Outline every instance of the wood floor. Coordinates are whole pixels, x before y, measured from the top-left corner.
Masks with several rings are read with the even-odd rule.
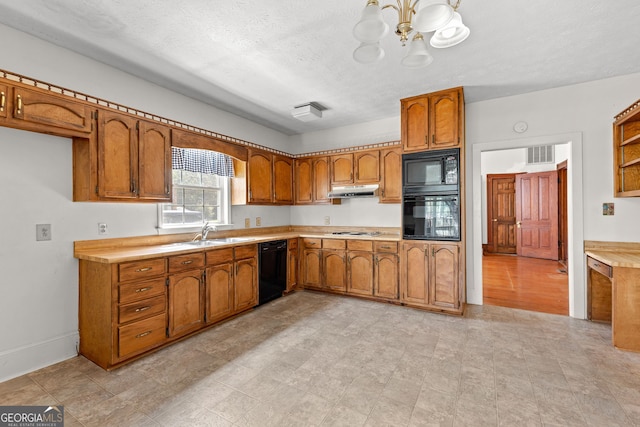
[[[568,315],[568,278],[565,267],[556,261],[505,255],[488,254],[483,256],[483,304],[488,305],[507,307],[554,314]]]

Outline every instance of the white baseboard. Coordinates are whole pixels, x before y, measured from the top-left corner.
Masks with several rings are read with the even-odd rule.
[[[0,382],[14,378],[71,358],[77,356],[77,345],[79,338],[79,334],[75,332],[37,343],[5,351],[0,353]]]

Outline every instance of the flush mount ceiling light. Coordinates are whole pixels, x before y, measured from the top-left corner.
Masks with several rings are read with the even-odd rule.
[[[384,58],[384,51],[380,45],[380,41],[388,32],[389,26],[383,19],[382,10],[389,8],[395,9],[398,14],[398,22],[395,33],[400,37],[401,42],[404,47],[411,34],[415,29],[407,54],[402,61],[403,65],[412,68],[417,68],[427,66],[433,61],[433,57],[429,54],[423,33],[435,32],[430,41],[431,46],[437,48],[445,48],[457,45],[466,39],[471,32],[462,22],[462,18],[457,11],[461,0],[452,3],[452,0],[397,0],[397,5],[390,4],[380,7],[378,0],[368,0],[360,21],[355,26],[353,30],[354,37],[362,44],[353,52],[353,57],[357,62],[365,64],[375,62]]]
[[[297,119],[304,122],[315,120],[322,118],[322,112],[325,108],[320,105],[316,103],[312,102],[312,103],[305,104],[294,107],[291,111],[292,116]]]

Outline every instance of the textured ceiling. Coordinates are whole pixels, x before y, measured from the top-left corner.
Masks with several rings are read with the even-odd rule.
[[[358,19],[366,0],[325,0],[321,1],[281,0],[184,0],[0,0],[0,22],[65,47],[161,85],[288,134],[295,134],[365,122],[398,115],[400,98],[456,86],[464,86],[467,103],[630,73],[640,72],[640,2],[633,0],[604,1],[600,0],[462,0],[459,11],[471,32],[470,38],[458,46],[442,50],[431,49],[435,61],[424,69],[404,69],[399,62],[406,51],[393,33],[388,34],[382,43],[387,55],[380,64],[364,65],[352,61],[352,51],[358,44],[350,32]],[[321,120],[303,123],[292,118],[290,112],[294,106],[314,101],[328,108]],[[390,9],[383,12],[392,29],[397,22],[397,15]]]

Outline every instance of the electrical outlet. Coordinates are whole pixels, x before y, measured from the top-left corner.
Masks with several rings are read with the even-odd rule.
[[[324,225],[330,225],[331,221],[330,220],[330,216],[325,216],[324,219]]]
[[[104,235],[108,234],[108,227],[106,223],[99,223],[98,226],[98,234],[100,235]]]
[[[250,228],[250,218],[245,218],[244,223],[245,228]]]
[[[48,241],[52,239],[51,230],[51,224],[36,224],[36,241]]]
[[[260,227],[261,225],[261,217],[256,217],[255,222],[257,227]]]

